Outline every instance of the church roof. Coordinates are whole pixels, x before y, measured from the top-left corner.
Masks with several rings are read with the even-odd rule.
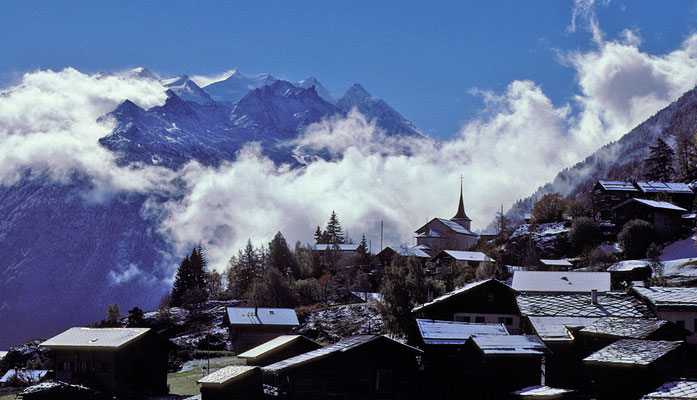
[[[466,215],[464,207],[464,204],[462,192],[462,181],[461,184],[461,190],[459,202],[458,210],[456,214],[451,220],[456,221],[460,221],[464,220],[467,221],[471,221],[471,219]]]

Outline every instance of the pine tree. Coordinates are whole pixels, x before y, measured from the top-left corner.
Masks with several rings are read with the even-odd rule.
[[[675,156],[680,181],[687,183],[697,180],[697,136],[691,139],[685,136],[680,136],[677,140],[677,144]]]
[[[243,298],[251,286],[255,279],[261,278],[263,274],[263,257],[259,250],[255,249],[250,239],[244,249],[239,251],[237,256],[233,256],[228,263],[229,268],[228,273],[229,290],[232,297],[238,299]]]
[[[107,326],[111,327],[115,327],[120,325],[119,321],[121,316],[118,305],[115,301],[113,304],[107,306],[106,317],[106,322]]]
[[[187,255],[181,262],[177,271],[173,285],[172,293],[170,299],[170,307],[179,307],[182,305],[184,294],[190,287],[191,277],[191,263]]]
[[[341,225],[338,219],[338,217],[334,210],[332,212],[323,235],[324,240],[326,240],[326,243],[335,244],[341,244],[345,243],[345,240]]]
[[[314,235],[315,242],[318,244],[326,244],[324,241],[324,236],[319,225],[318,225],[316,229],[316,231]]]
[[[269,244],[266,266],[275,268],[285,276],[291,276],[297,279],[300,274],[298,264],[295,255],[291,252],[285,239],[281,232],[277,232],[277,233]]]
[[[371,261],[371,257],[366,238],[364,233],[360,242],[356,252],[358,256],[357,259],[357,264],[363,267],[369,265]]]
[[[203,297],[204,302],[208,296],[206,277],[206,267],[207,263],[200,243],[197,247],[193,248],[190,256],[186,256],[181,262],[174,280],[172,294],[170,298],[170,306],[175,307],[180,307],[184,305],[184,300],[187,296],[187,292],[192,291],[197,291],[201,292],[197,298]]]
[[[657,138],[656,145],[650,147],[650,156],[644,160],[646,171],[645,178],[651,181],[657,181],[666,182],[671,180],[675,172],[673,166],[674,151],[661,138]]]

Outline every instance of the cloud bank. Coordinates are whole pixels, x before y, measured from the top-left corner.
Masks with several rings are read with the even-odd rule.
[[[354,110],[344,118],[333,118],[310,126],[302,136],[290,144],[300,154],[327,153],[328,160],[309,158],[306,168],[292,170],[285,166],[277,166],[262,155],[257,145],[248,145],[235,160],[211,169],[192,162],[176,173],[159,167],[117,167],[114,155],[101,147],[96,140],[112,132],[113,120],[99,119],[126,98],[145,108],[164,103],[164,88],[156,81],[115,76],[89,76],[74,70],[28,72],[19,84],[0,94],[0,185],[14,184],[25,170],[48,171],[55,180],[66,180],[77,170],[93,178],[95,189],[89,196],[90,201],[100,201],[119,191],[146,193],[167,188],[175,177],[184,184],[183,196],[164,203],[152,202],[164,216],[160,230],[175,243],[182,256],[201,240],[213,267],[219,268],[250,239],[256,244],[266,243],[280,230],[290,242],[310,242],[316,226],[325,224],[332,210],[337,212],[344,227],[355,241],[365,232],[375,251],[379,250],[380,222],[384,221],[384,245],[413,244],[413,231],[433,217],[452,217],[456,210],[461,175],[464,181],[465,206],[475,228],[484,228],[503,204],[505,208],[553,178],[558,171],[578,161],[608,142],[616,139],[694,86],[697,79],[697,34],[687,38],[677,50],[655,56],[641,51],[640,33],[626,30],[619,38],[605,41],[592,11],[594,5],[579,1],[574,27],[585,21],[595,30],[593,51],[561,53],[559,60],[577,73],[578,93],[565,104],[554,105],[537,83],[530,81],[513,81],[500,93],[477,89],[471,91],[483,100],[482,112],[446,142],[392,137]],[[131,267],[111,273],[114,283],[142,277],[140,270]],[[200,85],[229,76],[229,71],[217,77],[196,77]]]

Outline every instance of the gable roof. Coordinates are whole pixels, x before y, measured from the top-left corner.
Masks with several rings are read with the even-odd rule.
[[[597,294],[597,304],[592,304],[590,295],[574,293],[566,294],[519,294],[516,298],[517,304],[522,315],[529,316],[552,316],[601,317],[610,316],[644,318],[654,317],[645,304],[636,298],[621,292],[606,292]]]
[[[449,250],[443,250],[431,259],[435,259],[446,255],[458,261],[470,261],[481,262],[488,261],[495,262],[495,260],[489,257],[485,254],[481,252],[471,251]]]
[[[479,281],[470,283],[460,288],[458,288],[439,297],[429,302],[416,306],[412,309],[412,313],[418,312],[454,298],[467,293],[481,286],[488,284],[496,285],[504,288],[514,294],[519,293],[509,286],[501,282],[494,279],[489,279],[487,280]]]
[[[648,365],[669,353],[677,349],[681,346],[682,342],[676,341],[659,341],[632,339],[622,339],[611,344],[583,359],[584,363],[599,364],[641,365]]]
[[[638,189],[631,182],[617,181],[612,181],[600,180],[595,184],[600,186],[604,189],[610,191],[623,191],[638,192]]]
[[[420,245],[415,247],[398,247],[394,249],[390,247],[386,247],[379,253],[390,251],[398,255],[407,257],[414,256],[420,258],[430,258],[431,256],[426,253]]]
[[[254,366],[231,365],[220,369],[198,380],[197,383],[203,384],[220,385],[230,382],[243,376],[251,374],[254,370],[258,370],[260,367]]]
[[[693,194],[693,192],[687,184],[679,182],[636,182],[636,186],[644,193],[658,193],[662,192],[674,194]]]
[[[641,400],[680,400],[697,399],[697,381],[688,381],[670,381],[665,383],[655,390],[655,391],[645,395]]]
[[[265,371],[277,371],[298,366],[310,362],[315,361],[334,354],[346,352],[371,342],[378,340],[388,341],[394,345],[404,346],[405,350],[421,353],[422,351],[413,347],[401,343],[380,335],[359,335],[344,339],[334,344],[277,362],[262,368]]]
[[[608,272],[583,272],[539,271],[515,271],[513,276],[512,287],[521,292],[585,292],[589,293],[593,290],[600,292],[606,292],[611,290],[611,274]]]
[[[631,290],[642,298],[659,308],[692,308],[697,307],[697,288],[691,287],[644,287],[634,286]]]
[[[443,321],[423,319],[416,319],[417,325],[422,338],[425,344],[464,344],[472,335],[508,335],[508,331],[503,324],[467,323],[463,322]]]
[[[282,308],[265,308],[243,307],[227,307],[226,311],[227,321],[230,325],[272,325],[295,326],[300,325],[294,309]]]
[[[595,317],[573,317],[565,316],[561,317],[545,316],[528,316],[530,323],[537,334],[544,342],[553,341],[573,341],[573,337],[569,329],[584,327],[592,324],[599,319]]]
[[[467,229],[458,223],[454,221],[442,218],[434,218],[414,232],[418,234],[425,233],[428,235],[432,234],[428,231],[428,227],[432,222],[437,221],[444,225],[453,232],[470,236],[477,236],[475,233],[468,229]]]
[[[303,341],[309,342],[314,344],[318,347],[321,347],[321,345],[302,335],[282,335],[275,338],[238,355],[241,358],[257,358],[267,353],[286,346],[294,342]]]
[[[632,198],[627,200],[612,208],[614,210],[621,208],[630,203],[635,202],[640,204],[654,209],[675,212],[685,213],[687,210],[683,208],[664,201],[659,201],[649,200],[636,198]]]
[[[558,266],[569,267],[573,267],[573,264],[567,260],[563,259],[540,259],[540,263],[546,266]]]
[[[336,250],[341,251],[356,251],[361,244],[354,244],[340,243],[342,244],[336,243],[338,244],[314,244],[311,248],[311,250],[320,251]]]
[[[548,348],[537,335],[478,335],[473,336],[469,339],[486,355],[509,354],[507,355],[542,354],[548,352]]]
[[[616,337],[638,339],[645,339],[669,322],[668,321],[655,319],[631,318],[609,317],[602,317],[592,324],[580,330],[580,332],[589,334]]]
[[[148,328],[95,328],[73,327],[58,335],[51,338],[39,345],[41,346],[54,348],[73,347],[106,348],[118,348],[144,335],[151,330]]]

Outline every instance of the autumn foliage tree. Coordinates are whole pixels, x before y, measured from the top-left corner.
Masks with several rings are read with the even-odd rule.
[[[566,201],[560,193],[553,193],[543,196],[534,206],[532,212],[533,218],[536,223],[541,223],[561,221],[563,218],[563,214],[567,207]]]

